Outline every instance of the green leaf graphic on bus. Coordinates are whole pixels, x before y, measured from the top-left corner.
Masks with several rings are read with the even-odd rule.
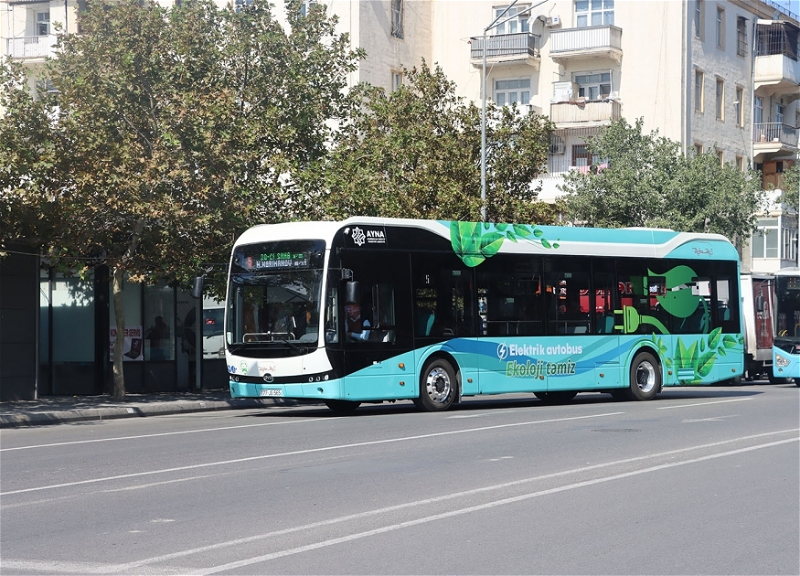
[[[477,266],[487,259],[497,254],[505,240],[516,242],[521,238],[538,244],[547,249],[557,249],[559,244],[546,239],[542,230],[533,226],[516,224],[512,225],[501,223],[497,224],[454,221],[450,222],[451,244],[454,251],[469,268]]]
[[[674,359],[676,368],[679,372],[679,379],[682,384],[698,383],[710,375],[717,358],[727,356],[727,350],[741,348],[743,344],[743,336],[722,335],[722,327],[717,327],[706,336],[702,337],[688,346],[680,336],[677,340],[676,354]],[[691,370],[691,376],[687,373]]]
[[[696,310],[703,297],[693,294],[690,285],[697,276],[693,269],[683,265],[675,267],[663,274],[657,274],[648,269],[649,276],[663,276],[666,281],[666,294],[655,296],[664,310],[671,315],[680,318],[689,318]]]

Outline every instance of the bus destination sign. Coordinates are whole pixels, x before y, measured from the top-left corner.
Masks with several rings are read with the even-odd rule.
[[[253,263],[253,268],[260,269],[287,268],[300,268],[309,266],[309,257],[308,253],[302,252],[280,251],[282,252],[277,252],[261,253],[257,259]]]

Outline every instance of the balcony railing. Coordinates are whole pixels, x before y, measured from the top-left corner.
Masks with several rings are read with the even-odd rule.
[[[550,120],[556,124],[590,122],[608,122],[618,120],[621,115],[621,104],[617,101],[592,101],[584,102],[579,101],[574,101],[555,103],[551,103],[550,108]]]
[[[777,145],[781,148],[785,148],[797,149],[798,143],[798,128],[777,122],[754,123],[754,141],[755,145],[762,144],[773,146]]]
[[[494,63],[502,61],[524,61],[528,59],[539,59],[539,36],[529,33],[517,33],[513,34],[506,34],[483,37],[471,37],[471,63],[475,66],[481,66],[485,48],[487,61]]]
[[[20,59],[29,58],[44,58],[53,55],[53,50],[56,44],[56,36],[51,35],[45,36],[35,36],[12,38],[6,40],[5,55]]]
[[[784,55],[796,61],[798,60],[798,33],[800,30],[789,23],[777,22],[770,24],[758,24],[756,36],[756,56]]]
[[[620,62],[622,55],[621,39],[622,29],[615,26],[600,26],[573,28],[551,31],[550,40],[550,54],[552,58],[557,59],[599,55],[606,55]]]

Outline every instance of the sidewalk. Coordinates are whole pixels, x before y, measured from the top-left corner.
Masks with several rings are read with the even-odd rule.
[[[288,400],[264,399],[233,399],[227,390],[193,392],[145,394],[127,394],[123,401],[115,401],[111,395],[87,396],[46,396],[37,400],[0,402],[0,428],[6,428],[57,424],[70,422],[139,417],[208,411],[284,406],[292,406],[296,403]]]

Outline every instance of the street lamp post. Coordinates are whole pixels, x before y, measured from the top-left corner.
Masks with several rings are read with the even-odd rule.
[[[519,0],[514,0],[483,30],[482,39],[482,80],[481,84],[482,90],[481,146],[481,220],[486,222],[487,216],[486,166],[486,118],[487,96],[486,92],[487,42],[487,32],[500,25],[545,3],[548,0],[544,0],[508,17],[504,20],[500,21]]]

